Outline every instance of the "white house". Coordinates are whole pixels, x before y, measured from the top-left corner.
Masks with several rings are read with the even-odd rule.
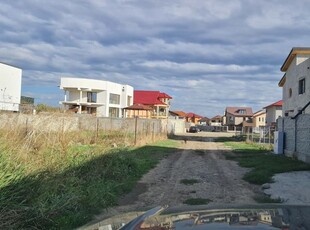
[[[292,49],[282,66],[281,71],[285,73],[279,83],[279,86],[282,87],[283,93],[283,116],[294,116],[307,105],[310,101],[310,48],[292,48]],[[310,105],[303,112],[310,115]]]
[[[60,89],[64,89],[64,101],[59,102],[65,106],[65,108],[81,114],[82,113],[95,114],[99,117],[123,117],[123,108],[133,105],[133,87],[127,85],[123,85],[107,81],[90,79],[74,78],[61,78]]]
[[[19,111],[20,102],[21,96],[22,69],[3,63],[0,63],[0,110],[13,111]]]

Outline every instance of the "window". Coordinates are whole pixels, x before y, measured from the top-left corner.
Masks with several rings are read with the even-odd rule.
[[[304,94],[305,92],[305,79],[304,78],[300,80],[299,81],[299,94]]]
[[[240,114],[246,114],[246,110],[242,109],[241,109],[237,112]]]
[[[133,98],[131,96],[127,96],[127,106],[130,106],[131,102],[131,98]]]
[[[259,116],[259,121],[260,123],[261,119]]]
[[[119,108],[110,107],[109,110],[109,117],[119,117]]]
[[[264,122],[264,117],[262,117],[262,122]]]
[[[110,93],[110,97],[109,102],[111,104],[120,104],[120,95],[116,94],[114,94]]]
[[[231,115],[229,118],[229,121],[233,122],[233,117]]]
[[[97,93],[95,92],[87,92],[87,102],[96,103],[97,99]]]
[[[289,92],[288,95],[289,93],[289,98],[291,98],[292,94],[292,90],[293,89],[289,88]]]

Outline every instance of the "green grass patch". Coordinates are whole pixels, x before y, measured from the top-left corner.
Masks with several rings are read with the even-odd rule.
[[[267,149],[263,146],[261,146],[254,144],[250,144],[243,142],[226,142],[225,144],[233,149],[233,153],[226,153],[226,159],[234,160],[238,162],[240,166],[250,168],[252,168],[252,170],[245,174],[243,179],[251,183],[260,185],[268,182],[272,182],[272,177],[274,174],[287,172],[294,171],[299,171],[310,170],[310,165],[301,161],[286,157],[282,155],[274,155]]]
[[[259,195],[254,196],[254,200],[258,203],[281,203],[283,202],[280,198],[274,199],[267,195],[263,194]]]
[[[209,199],[199,198],[190,198],[188,199],[183,202],[184,204],[193,205],[205,205],[213,201]]]
[[[196,183],[199,183],[199,180],[195,179],[183,179],[179,182],[186,185],[192,185]]]
[[[0,140],[0,229],[72,229],[80,226],[91,220],[93,216],[106,208],[116,205],[120,196],[130,191],[138,180],[165,156],[177,150],[177,143],[171,140],[159,142],[154,144],[136,148],[107,149],[99,144],[79,144],[69,145],[65,152],[60,148],[48,148],[38,154],[28,155],[25,159],[13,158],[17,155]],[[30,165],[38,158],[44,167],[34,167],[32,172]]]

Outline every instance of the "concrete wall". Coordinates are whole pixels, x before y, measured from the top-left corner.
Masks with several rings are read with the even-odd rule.
[[[19,111],[20,100],[21,96],[21,88],[22,70],[16,67],[15,67],[1,63],[0,64],[0,110],[15,111]]]
[[[286,81],[283,87],[283,116],[287,110],[288,111],[292,110],[295,112],[290,112],[288,116],[292,116],[297,113],[299,109],[306,105],[310,100],[310,70],[308,69],[310,66],[310,55],[304,55],[298,54],[294,59],[286,72]],[[299,87],[299,80],[305,77],[306,88],[306,92],[300,95],[298,91]],[[310,114],[310,107],[308,107],[305,112],[306,114]],[[290,88],[292,91],[292,97],[289,96],[289,92]]]
[[[294,155],[299,159],[306,162],[310,163],[310,114],[302,114],[294,120],[288,117],[278,119],[277,123],[279,131],[284,131],[284,151],[285,155],[290,156]]]
[[[112,118],[96,117],[85,115],[76,115],[72,116],[58,115],[33,115],[8,113],[0,114],[0,128],[6,128],[13,129],[19,126],[24,127],[29,133],[30,131],[63,132],[85,130],[109,130],[107,131],[118,130],[127,133],[134,133],[136,123],[137,121],[137,133],[146,135],[157,134],[165,134],[169,133],[173,134],[185,132],[185,122],[181,120],[154,119],[130,118]]]

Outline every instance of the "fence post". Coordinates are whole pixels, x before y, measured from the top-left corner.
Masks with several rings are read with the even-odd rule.
[[[271,132],[270,134],[271,130],[269,126],[269,146],[271,143]]]
[[[152,140],[154,143],[155,131],[155,122],[153,122],[153,129],[152,136]]]
[[[99,127],[99,118],[96,118],[96,139],[98,137]]]
[[[135,125],[134,138],[134,145],[138,144],[137,143],[137,121],[138,117],[136,115],[135,120]]]

